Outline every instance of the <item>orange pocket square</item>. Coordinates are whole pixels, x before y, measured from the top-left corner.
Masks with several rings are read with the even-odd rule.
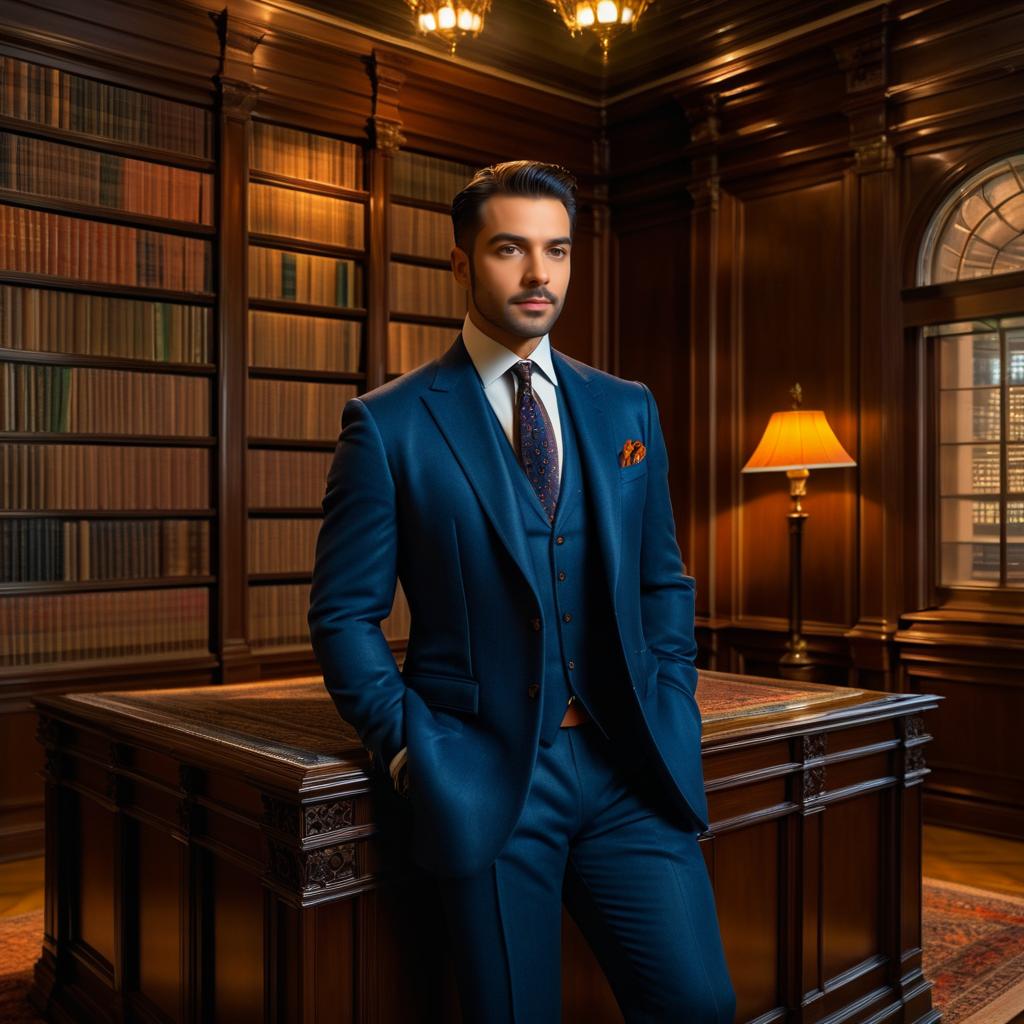
[[[619,455],[619,463],[621,467],[635,464],[641,461],[646,456],[646,449],[644,444],[640,440],[627,439]]]

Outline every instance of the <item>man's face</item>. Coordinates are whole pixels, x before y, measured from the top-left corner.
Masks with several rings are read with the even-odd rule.
[[[570,278],[569,214],[563,204],[555,198],[498,195],[485,200],[480,210],[481,224],[475,239],[472,262],[459,247],[452,250],[452,268],[457,280],[469,291],[471,318],[490,334],[507,343],[543,337],[553,327],[562,310]],[[473,306],[483,321],[473,315]]]

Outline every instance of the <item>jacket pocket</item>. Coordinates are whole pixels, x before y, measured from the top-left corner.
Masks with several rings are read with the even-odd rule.
[[[478,715],[479,685],[476,679],[469,677],[420,672],[412,672],[402,675],[406,685],[419,694],[428,706],[455,710]]]

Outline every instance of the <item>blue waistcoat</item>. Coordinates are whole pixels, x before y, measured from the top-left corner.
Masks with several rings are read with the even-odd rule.
[[[603,651],[609,637],[614,635],[609,600],[586,483],[583,477],[572,416],[561,395],[562,387],[556,387],[561,430],[562,474],[554,521],[550,521],[495,416],[489,416],[514,486],[542,602],[541,626],[544,631],[544,669],[539,691],[542,707],[540,742],[545,746],[553,743],[571,695],[575,694],[605,735],[610,735],[610,701],[617,681],[605,677],[614,660]],[[628,680],[619,679],[619,686],[629,688]]]

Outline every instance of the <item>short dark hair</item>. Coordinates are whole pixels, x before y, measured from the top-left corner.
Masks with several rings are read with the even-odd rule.
[[[504,162],[481,168],[452,200],[451,211],[455,244],[472,258],[473,249],[480,224],[479,210],[485,201],[495,195],[517,195],[541,198],[548,197],[561,200],[569,216],[570,238],[574,233],[576,214],[576,180],[572,173],[560,165],[531,160],[516,160]]]

